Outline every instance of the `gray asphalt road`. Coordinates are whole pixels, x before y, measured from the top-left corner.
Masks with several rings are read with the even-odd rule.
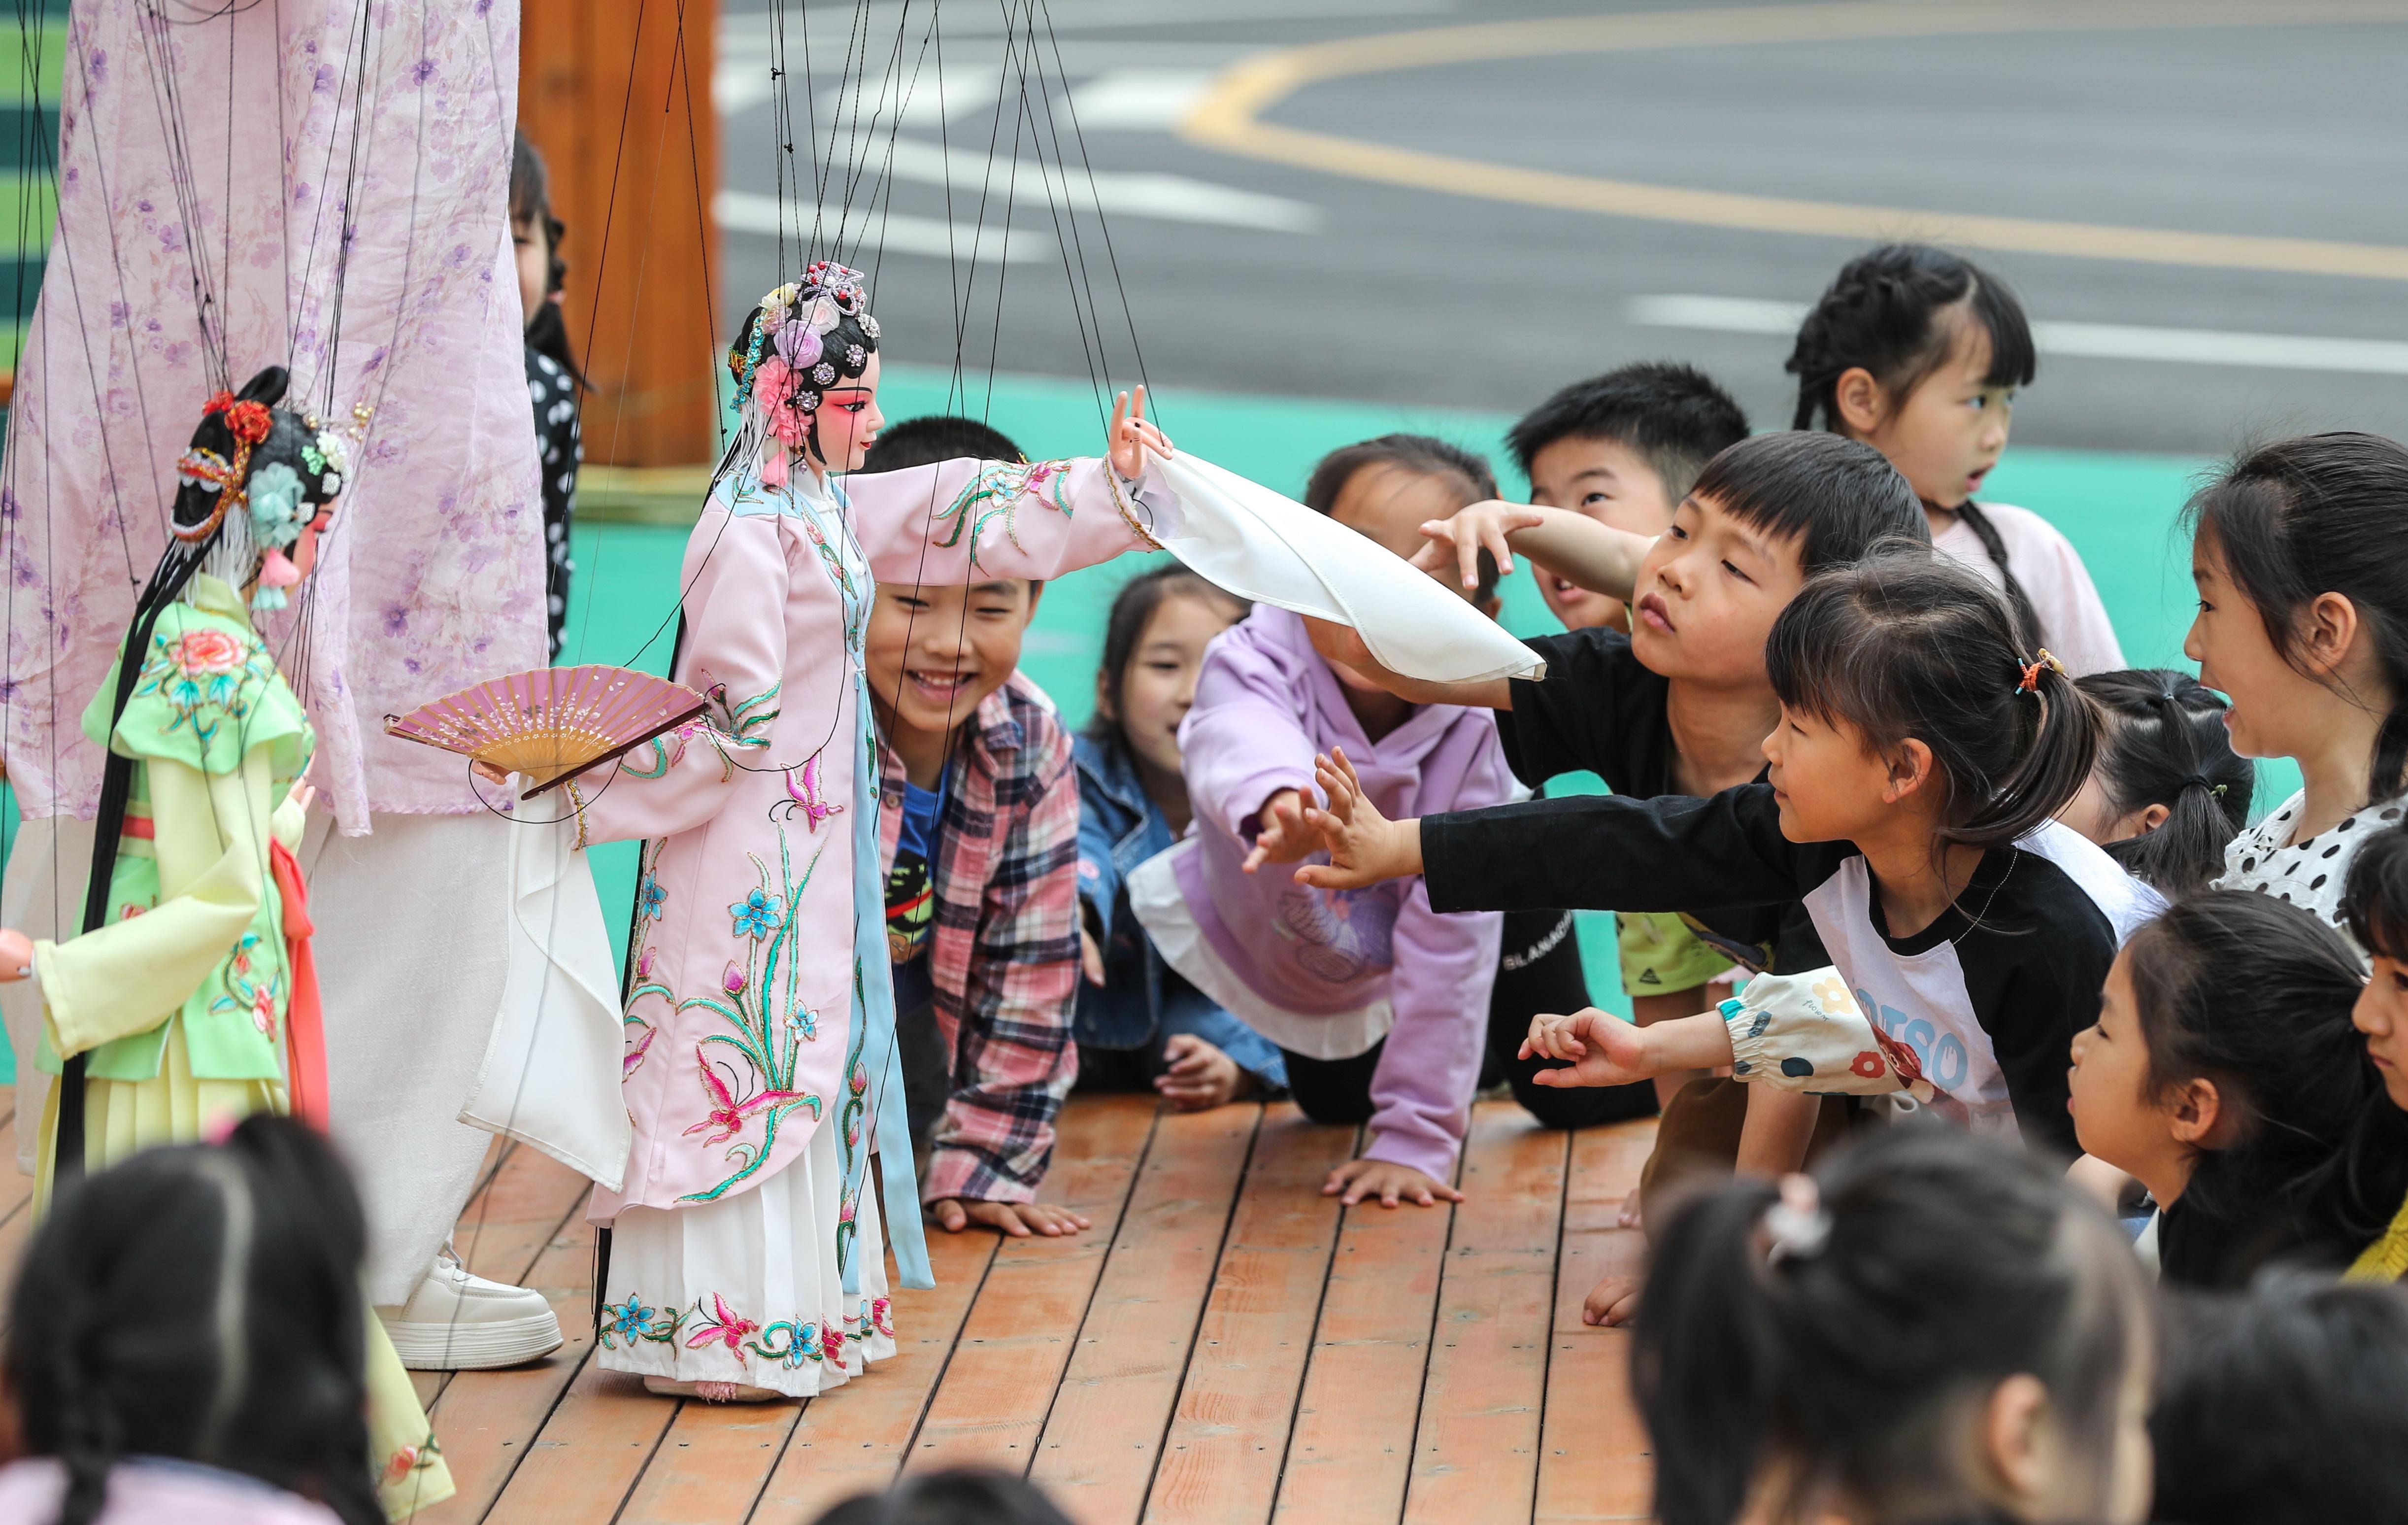
[[[755,295],[781,278],[773,91],[786,84],[799,167],[813,129],[851,188],[853,227],[874,216],[877,305],[898,359],[1086,377],[1100,348],[1115,380],[1132,376],[1130,328],[1152,372],[1190,384],[1518,410],[1564,381],[1635,358],[1687,357],[1723,378],[1763,425],[1788,421],[1784,305],[1810,301],[1860,238],[1651,220],[1506,202],[1238,155],[1183,140],[1172,127],[1223,69],[1270,50],[1471,22],[1718,8],[1406,0],[1048,0],[1030,41],[1023,1],[931,6],[732,3],[721,30],[724,260],[730,292]],[[2408,52],[2408,2],[2357,22],[1753,41],[1743,16],[1712,45],[1434,62],[1309,83],[1268,111],[1268,122],[1364,143],[1616,181],[1825,203],[2408,248],[2408,152],[2396,84]],[[2051,349],[2016,417],[2019,441],[2151,451],[2221,452],[2246,433],[2349,426],[2408,434],[2408,281],[2005,251],[1983,256],[2021,290]],[[1108,253],[1084,180],[1039,169],[1039,160],[1084,161],[1109,220]],[[900,58],[889,108],[870,124],[890,58]],[[2288,22],[2299,8],[2270,0],[2258,15]],[[786,79],[768,79],[781,36]]]

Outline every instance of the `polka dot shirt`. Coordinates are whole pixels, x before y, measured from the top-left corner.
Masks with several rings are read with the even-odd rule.
[[[2308,910],[2346,933],[2341,908],[2348,867],[2358,847],[2375,831],[2398,824],[2408,806],[2408,796],[2368,806],[2324,831],[2293,843],[2288,841],[2304,802],[2304,792],[2294,795],[2255,827],[2238,835],[2227,847],[2225,871],[2214,883],[2214,887],[2259,892]]]
[[[574,568],[570,554],[570,533],[581,449],[575,384],[563,367],[530,345],[525,350],[526,372],[541,465],[547,554],[547,611],[552,656],[557,659],[562,644],[569,581]]]

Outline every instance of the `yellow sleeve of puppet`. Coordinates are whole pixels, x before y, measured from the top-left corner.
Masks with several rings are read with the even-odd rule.
[[[235,948],[258,913],[267,869],[273,762],[268,745],[249,751],[238,772],[213,774],[157,758],[148,764],[162,890],[156,908],[63,942],[36,942],[35,962],[53,1048],[64,1058],[150,1029],[182,1006]]]

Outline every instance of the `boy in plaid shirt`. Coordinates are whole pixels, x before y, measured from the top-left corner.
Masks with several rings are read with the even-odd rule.
[[[1070,738],[1043,692],[1016,671],[1023,640],[1042,585],[1018,579],[961,587],[880,586],[868,623],[865,659],[882,746],[882,842],[888,936],[906,1090],[926,1210],[950,1232],[980,1223],[1016,1236],[1072,1233],[1090,1226],[1085,1216],[1033,1200],[1052,1156],[1055,1117],[1077,1072],[1071,1026],[1079,968],[1076,867],[1079,800]],[[1008,438],[969,419],[925,417],[887,428],[863,468],[883,472],[963,457],[1014,461],[1024,457]]]

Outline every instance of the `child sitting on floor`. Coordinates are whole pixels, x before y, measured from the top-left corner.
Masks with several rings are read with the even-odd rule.
[[[1070,1017],[1079,976],[1076,899],[1079,798],[1069,737],[1046,696],[1017,670],[1023,641],[1043,589],[1036,581],[1003,579],[964,586],[880,583],[866,629],[864,662],[882,749],[885,902],[899,1049],[925,1209],[950,1232],[979,1223],[1012,1235],[1074,1233],[1090,1226],[1084,1216],[1034,1200],[1051,1158],[1054,1120],[1077,1072]],[[887,427],[864,461],[864,475],[957,459],[1025,460],[1009,438],[970,419],[928,416]]]
[[[2077,683],[2099,708],[2102,722],[2099,757],[2090,777],[2058,818],[2101,847],[2137,877],[2169,897],[2199,889],[2221,873],[2227,846],[2246,823],[2255,780],[2254,769],[2232,750],[2226,729],[2227,704],[2187,674],[2166,669],[2131,669],[2088,675]]]
[[[2358,947],[2372,955],[2372,968],[2353,1011],[2353,1019],[2392,1108],[2408,1114],[2408,825],[2381,831],[2367,840],[2347,871],[2346,929]],[[2382,1235],[2366,1248],[2348,1271],[2349,1279],[2393,1282],[2408,1278],[2408,1192],[2403,1192],[2400,1207]]]
[[[1529,903],[1641,908],[1779,906],[1801,899],[1837,970],[1823,985],[1858,1006],[1914,1063],[1943,1110],[1976,1127],[2073,1152],[2065,1065],[2072,1034],[2095,1021],[2100,986],[2120,941],[2161,903],[2090,842],[2052,819],[2087,778],[2096,749],[2096,712],[2049,656],[2021,654],[2005,603],[1974,574],[1926,551],[1881,555],[1812,580],[1776,620],[1765,657],[1781,718],[1763,741],[1768,778],[1707,798],[1581,797],[1409,820],[1387,820],[1334,755],[1316,772],[1330,805],[1310,815],[1332,859],[1298,871],[1304,882],[1333,889],[1422,873],[1433,906],[1447,911]],[[1547,1084],[1625,1084],[1666,1070],[1781,1057],[1736,1051],[1740,1038],[1715,1014],[1636,1029],[1594,1009],[1533,1024],[1530,1052],[1574,1064]],[[1685,1115],[1676,1102],[1659,1130],[1655,1188],[1687,1157],[1710,1167],[1733,1162],[1745,1109]],[[1628,1288],[1611,1279],[1592,1295],[1592,1316],[1618,1322]],[[1809,1114],[1809,1131],[1843,1121],[1848,1103],[1834,1096]]]
[[[2229,695],[2230,744],[2243,757],[2288,756],[2300,763],[2304,788],[2229,843],[2218,886],[2264,892],[2344,926],[2341,897],[2353,855],[2364,841],[2408,811],[2408,447],[2368,434],[2332,433],[2280,441],[2243,455],[2193,500],[2186,514],[2193,529],[2192,571],[2200,602],[2184,651],[2200,665],[2201,683]]]
[[[1315,846],[1297,812],[1312,787],[1314,754],[1341,743],[1362,757],[1367,788],[1397,809],[1464,808],[1504,801],[1511,782],[1488,716],[1453,705],[1414,706],[1322,658],[1298,614],[1263,604],[1211,644],[1180,739],[1197,825],[1191,837],[1128,877],[1132,908],[1166,960],[1195,985],[1281,1047],[1295,1101],[1314,1121],[1370,1125],[1362,1157],[1335,1170],[1325,1187],[1348,1202],[1461,1200],[1453,1183],[1484,1046],[1486,1012],[1500,951],[1498,915],[1438,916],[1416,882],[1329,895],[1291,880],[1290,866]],[[1314,469],[1306,503],[1402,556],[1424,543],[1418,526],[1496,492],[1481,459],[1433,438],[1395,434],[1336,451]],[[1494,592],[1484,586],[1468,595],[1493,613]]]
[[[2279,1260],[2344,1266],[2379,1235],[2408,1187],[2408,1134],[2350,1022],[2364,979],[2348,942],[2310,913],[2250,892],[2204,891],[2177,903],[2134,934],[2108,973],[2099,1020],[2074,1038],[2070,1091],[2074,1130],[2088,1158],[2137,1177],[2156,1204],[2155,1248],[2164,1281],[2197,1287],[2243,1288],[2263,1265]]]
[[[1632,634],[1594,627],[1529,642],[1549,666],[1545,681],[1428,685],[1376,669],[1357,640],[1345,655],[1402,698],[1494,707],[1509,763],[1532,786],[1570,771],[1592,770],[1621,797],[1700,796],[1764,775],[1763,739],[1781,712],[1765,668],[1765,642],[1777,618],[1810,576],[1857,562],[1885,540],[1922,540],[1925,516],[1903,478],[1870,448],[1826,435],[1796,432],[1755,437],[1722,452],[1698,476],[1668,533],[1651,542],[1560,510],[1483,503],[1432,526],[1428,558],[1475,573],[1477,550],[1510,567],[1512,554],[1637,599],[1640,614]],[[1721,968],[1684,952],[1669,931],[1754,970],[1811,971],[1829,961],[1808,916],[1796,905],[1736,909],[1684,904],[1681,916],[1618,911],[1627,991],[1700,986]],[[1813,1127],[1813,1104],[1778,1098],[1753,1104],[1741,1158],[1774,1171],[1795,1165],[1788,1136]],[[1531,1014],[1584,1007],[1586,997],[1574,989],[1554,1003],[1521,1006],[1497,1036],[1525,1104],[1552,1122],[1539,1061],[1521,1049]],[[1708,998],[1632,1001],[1641,1024],[1692,1014]],[[1701,1072],[1660,1076],[1655,1087],[1665,1104]],[[1728,1086],[1711,1087],[1735,1117],[1746,1094]]]
[[[91,1525],[383,1525],[386,1518],[370,1468],[362,1270],[367,1237],[362,1207],[344,1168],[322,1135],[297,1121],[256,1114],[235,1127],[223,1144],[157,1147],[67,1187],[32,1241],[11,1298],[4,1372],[18,1460],[0,1473],[0,1519]]]
[[[2012,1147],[1943,1129],[1899,1129],[1843,1151],[1812,1175],[1735,1180],[1670,1209],[1656,1245],[1631,1360],[1632,1387],[1651,1440],[1661,1525],[1928,1525],[1940,1521],[2081,1521],[2087,1525],[2133,1525],[2148,1517],[2150,1451],[2145,1429],[2155,1347],[2147,1288],[2116,1225],[2043,1166]]]
[[[2081,557],[2058,529],[2028,510],[1974,499],[2006,446],[2016,392],[2036,375],[2036,355],[2028,321],[2013,292],[1993,275],[1953,253],[1923,244],[1876,247],[1847,263],[1804,321],[1784,367],[1799,378],[1795,428],[1824,427],[1877,447],[1904,474],[1925,505],[1935,549],[1973,568],[2008,597],[2026,651],[2049,646],[2077,677],[2126,666],[2115,634]]]
[[[1180,1110],[1206,1110],[1253,1092],[1284,1090],[1286,1072],[1278,1049],[1167,965],[1130,911],[1125,877],[1140,864],[1170,848],[1187,829],[1192,816],[1178,739],[1211,641],[1247,612],[1247,606],[1173,563],[1141,573],[1123,586],[1111,608],[1096,684],[1094,718],[1073,742],[1081,794],[1079,884],[1084,983],[1079,994],[1076,1023],[1081,1087],[1129,1089],[1150,1085]]]

